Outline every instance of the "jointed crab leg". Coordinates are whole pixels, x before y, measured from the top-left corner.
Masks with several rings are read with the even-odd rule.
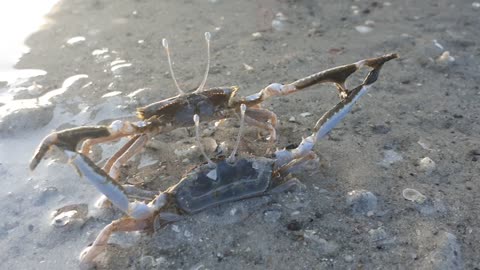
[[[156,211],[164,205],[166,200],[166,196],[164,193],[160,193],[153,201],[147,204],[138,201],[130,202],[123,187],[119,184],[104,171],[98,167],[87,157],[80,153],[67,150],[63,150],[68,157],[71,163],[77,170],[80,175],[85,177],[90,182],[102,193],[117,207],[130,217],[137,219],[143,219],[151,217],[155,211]]]
[[[322,71],[288,84],[272,83],[258,93],[245,97],[241,102],[246,104],[248,106],[251,104],[257,104],[273,96],[279,96],[288,95],[313,85],[328,82],[334,83],[337,87],[341,98],[343,99],[347,97],[349,93],[345,86],[345,82],[349,76],[359,69],[365,66],[375,69],[380,69],[383,64],[388,61],[397,58],[397,54],[388,54],[380,57],[361,60],[355,63],[341,66]]]
[[[120,167],[128,162],[127,161],[135,155],[142,151],[143,148],[148,141],[148,137],[145,133],[141,135],[137,135],[126,144],[127,147],[123,147],[114,154],[107,162],[103,168],[103,170],[109,174],[113,179],[118,179],[120,172]]]
[[[125,213],[128,216],[114,221],[103,229],[92,245],[84,250],[80,256],[81,264],[89,264],[106,246],[110,235],[116,231],[135,231],[145,229],[152,221],[147,219],[153,218],[154,214],[167,203],[167,194],[161,192],[149,204],[137,201],[130,202],[127,196],[127,191],[104,171],[98,167],[88,158],[82,154],[74,151],[64,150],[65,153],[69,158],[70,163],[75,167],[79,174],[83,176],[97,188],[102,193],[107,197],[109,201]]]
[[[325,113],[316,123],[313,134],[303,139],[299,146],[291,151],[287,150],[279,150],[274,153],[277,159],[276,164],[277,168],[281,168],[287,164],[310,154],[311,153],[316,142],[322,138],[332,130],[351,110],[356,101],[366,93],[368,89],[378,78],[382,65],[386,62],[397,57],[396,53],[382,57],[366,60],[362,60],[363,64],[371,66],[373,68],[366,77],[362,84],[350,91],[346,90],[349,95],[330,110]],[[306,82],[301,84],[307,84]]]
[[[102,252],[107,245],[110,237],[114,232],[121,231],[135,231],[142,230],[147,228],[150,223],[145,220],[139,220],[127,217],[116,220],[112,222],[104,228],[102,230],[97,237],[90,247],[85,248],[80,255],[80,260],[81,266],[85,266],[90,267],[93,260],[96,257]]]
[[[276,115],[268,110],[260,108],[260,104],[267,99],[276,96],[282,96],[291,94],[317,84],[330,82],[335,84],[339,92],[339,95],[342,100],[347,98],[351,92],[345,86],[346,79],[359,69],[365,66],[369,67],[375,70],[380,69],[382,64],[392,59],[397,58],[397,54],[389,54],[379,57],[361,60],[357,62],[325,70],[287,84],[273,83],[264,88],[259,92],[240,99],[241,100],[235,102],[237,106],[244,103],[249,108],[245,119],[248,124],[270,131],[270,141],[275,141],[276,137],[276,132],[275,128],[276,122]]]
[[[269,141],[274,142],[276,139],[276,133],[277,117],[275,113],[266,109],[260,108],[249,108],[246,112],[245,118],[245,122],[250,125],[266,130],[270,133]]]
[[[131,139],[118,150],[105,164],[102,168],[105,172],[109,173],[111,168],[118,159],[138,140],[141,135],[134,135]]]

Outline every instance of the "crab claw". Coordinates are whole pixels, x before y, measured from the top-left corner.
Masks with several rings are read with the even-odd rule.
[[[36,150],[32,159],[29,166],[32,171],[36,168],[46,154],[51,148],[52,146],[56,146],[64,150],[75,151],[78,143],[86,139],[105,137],[109,137],[111,133],[109,127],[105,126],[94,126],[92,127],[82,127],[74,128],[52,133],[48,135],[44,138],[39,146]]]
[[[348,115],[357,101],[364,95],[365,95],[373,83],[377,81],[383,64],[399,56],[396,54],[389,54],[381,57],[362,60],[356,63],[357,68],[366,65],[372,68],[372,69],[367,75],[362,83],[350,91],[346,91],[347,96],[331,109],[322,115],[313,129],[313,134],[303,139],[299,146],[291,150],[284,149],[275,151],[276,163],[277,168],[281,168],[290,162],[300,159],[311,153],[316,143],[331,131],[340,122]],[[316,74],[314,77],[304,79],[298,82],[304,84],[308,81],[315,79]]]
[[[57,135],[56,133],[51,133],[53,134],[50,134],[44,138],[39,146],[35,151],[34,155],[30,162],[29,167],[32,172],[38,165],[45,154],[49,151],[52,145],[55,145],[58,140]]]

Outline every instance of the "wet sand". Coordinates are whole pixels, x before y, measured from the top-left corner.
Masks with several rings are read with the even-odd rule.
[[[396,51],[401,57],[385,66],[378,81],[337,128],[314,148],[320,160],[295,174],[305,185],[304,189],[225,205],[187,218],[152,234],[121,234],[112,239],[112,245],[98,260],[98,269],[462,269],[480,269],[480,222],[479,175],[480,143],[479,35],[480,5],[467,1],[408,1],[388,2],[366,1],[259,1],[85,1],[60,1],[48,16],[50,23],[26,39],[31,51],[22,57],[15,68],[44,70],[48,74],[1,86],[9,91],[0,108],[0,182],[4,187],[0,193],[0,207],[4,216],[0,226],[0,269],[77,269],[79,252],[94,240],[101,228],[122,214],[112,210],[98,210],[93,205],[100,194],[67,164],[51,159],[42,162],[33,174],[28,171],[29,159],[41,139],[52,131],[80,125],[106,124],[118,118],[134,116],[135,108],[176,95],[162,44],[162,37],[169,40],[176,75],[182,89],[194,89],[201,82],[206,62],[206,49],[202,34],[208,30],[212,35],[211,67],[207,87],[239,85],[242,96],[255,93],[272,82],[289,82],[324,69]],[[194,143],[192,129],[180,129],[168,134],[158,135],[145,151],[122,169],[122,181],[162,190],[178,181],[185,169],[199,163],[201,159],[172,154],[173,150]],[[268,100],[263,106],[277,113],[279,120],[277,146],[281,148],[300,142],[302,136],[308,136],[317,119],[339,100],[332,85],[322,85],[296,95]],[[52,211],[70,204],[89,204],[88,217],[63,226],[52,226]],[[238,129],[237,119],[218,129],[211,123],[202,127],[218,143],[233,140]],[[264,147],[265,136],[257,138],[258,129],[248,128],[242,153]],[[94,160],[100,162],[120,147],[120,143],[94,148]],[[407,200],[403,194],[406,188],[414,189],[425,196],[416,201]]]

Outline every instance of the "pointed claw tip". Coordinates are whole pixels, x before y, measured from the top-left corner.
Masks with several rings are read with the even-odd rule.
[[[39,162],[40,161],[35,158],[33,158],[30,163],[29,166],[30,171],[34,171],[37,166],[38,166]]]
[[[399,58],[399,55],[396,53],[390,53],[392,54],[388,54],[383,57],[384,58],[384,62],[383,63],[387,62],[391,60]]]
[[[166,38],[163,38],[162,40],[162,44],[165,49],[168,49],[168,42]]]

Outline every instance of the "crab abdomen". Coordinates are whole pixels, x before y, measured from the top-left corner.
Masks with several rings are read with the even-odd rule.
[[[240,200],[245,198],[259,196],[265,193],[270,186],[274,160],[265,158],[241,159],[234,164],[230,164],[224,160],[218,163],[216,169],[210,169],[205,165],[189,173],[175,188],[175,196],[178,207],[188,213],[195,213],[210,207],[224,203]]]

